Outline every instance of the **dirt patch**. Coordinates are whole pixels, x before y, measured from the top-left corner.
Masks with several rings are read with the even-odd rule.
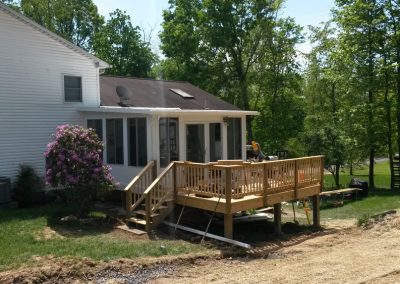
[[[26,268],[0,273],[0,283],[142,283],[243,283],[247,282],[278,283],[364,283],[368,284],[383,283],[399,283],[400,273],[400,215],[396,213],[387,215],[381,218],[374,219],[364,228],[355,227],[355,220],[335,221],[329,221],[324,224],[325,228],[324,232],[309,232],[261,244],[244,254],[234,254],[232,247],[221,248],[221,251],[230,251],[233,255],[224,257],[217,251],[209,255],[194,255],[175,257],[167,256],[159,258],[123,259],[107,262],[96,262],[89,259],[78,260],[74,259],[61,259],[50,256],[35,259],[42,267]]]
[[[34,237],[36,239],[34,240],[40,241],[54,239],[58,238],[60,239],[64,239],[65,237],[49,227],[45,227],[42,231],[37,232]]]
[[[219,254],[207,255],[194,254],[185,256],[173,257],[169,256],[154,258],[120,259],[108,262],[97,262],[90,259],[76,259],[56,258],[52,256],[43,257],[37,256],[33,257],[36,262],[41,263],[40,267],[21,268],[17,270],[7,271],[0,273],[0,283],[75,283],[146,283],[150,280],[171,275],[176,271],[178,267],[190,263],[195,263],[200,259],[214,259],[219,257]]]
[[[267,257],[255,259],[249,257],[218,260],[212,260],[204,263],[182,267],[171,276],[156,279],[150,283],[185,283],[189,282],[198,283],[255,283],[355,283],[399,283],[400,252],[399,248],[400,244],[400,216],[396,213],[375,221],[366,229],[354,227],[354,219],[350,228],[350,222],[346,221],[339,225],[337,220],[333,224],[334,231],[330,234],[321,234],[288,246],[283,246],[271,252]]]

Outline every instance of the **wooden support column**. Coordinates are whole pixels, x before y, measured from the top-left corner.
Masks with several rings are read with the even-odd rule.
[[[281,203],[276,203],[278,204],[274,204],[274,229],[276,234],[282,234],[281,219]]]
[[[224,214],[224,237],[227,238],[232,239],[233,237],[233,214]]]
[[[225,196],[226,204],[225,202],[226,209],[225,207],[224,222],[224,237],[232,239],[233,237],[233,216],[231,211],[232,209],[231,203],[232,185],[232,171],[231,167],[227,166],[225,170]]]
[[[132,190],[130,189],[125,192],[125,208],[128,215],[130,214],[132,205]]]
[[[320,196],[318,195],[314,195],[313,197],[312,195],[313,213],[313,226],[319,228],[320,226]]]

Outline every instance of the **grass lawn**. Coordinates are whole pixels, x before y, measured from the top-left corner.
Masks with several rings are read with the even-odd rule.
[[[69,209],[63,205],[48,205],[26,209],[11,209],[0,211],[0,271],[21,266],[25,264],[33,264],[33,256],[39,256],[52,255],[56,257],[64,257],[64,256],[81,258],[86,257],[96,260],[110,260],[120,258],[132,258],[146,256],[159,256],[167,254],[172,255],[205,251],[205,247],[178,240],[161,240],[135,239],[123,233],[117,233],[113,231],[113,225],[104,222],[104,214],[97,212],[91,213],[99,223],[84,225],[76,221],[61,222],[60,218],[69,214]],[[166,249],[160,249],[161,244]]]
[[[321,219],[338,219],[359,218],[372,215],[381,213],[388,210],[400,208],[400,192],[387,189],[377,189],[366,198],[361,199],[356,201],[347,201],[344,205],[340,207],[334,208],[321,204]]]
[[[390,188],[390,170],[389,161],[376,163],[374,168],[375,174],[375,184],[376,188]],[[357,178],[368,182],[368,174],[369,170],[368,166],[364,166],[363,168],[354,170],[354,175],[350,176],[348,168],[343,170],[340,174],[340,181],[341,187],[347,187],[352,177]],[[333,177],[330,173],[325,175],[324,182],[326,187],[334,187],[334,181]]]

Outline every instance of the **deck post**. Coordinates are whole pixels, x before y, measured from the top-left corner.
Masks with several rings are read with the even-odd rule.
[[[278,204],[274,204],[274,229],[276,234],[282,234],[281,221],[281,203],[276,203]]]
[[[263,168],[263,184],[264,200],[264,206],[268,205],[267,204],[268,185],[268,178],[267,169],[267,165],[268,164],[264,163]]]
[[[131,188],[125,192],[125,209],[127,213],[127,215],[129,215],[131,211],[132,203],[132,192]]]
[[[151,212],[151,203],[150,198],[151,198],[150,194],[145,194],[145,208],[146,216],[145,214],[146,226],[146,231],[149,232],[150,230]]]
[[[173,195],[174,201],[177,200],[177,165],[178,164],[174,163],[173,170]]]
[[[321,227],[320,226],[320,197],[319,195],[315,195],[313,196],[312,196],[313,214],[313,226],[317,228]]]
[[[227,238],[232,239],[233,237],[233,214],[224,214],[224,237]]]
[[[231,205],[232,183],[232,168],[228,166],[225,169],[225,195],[226,205],[224,217],[224,236],[227,238],[233,238],[233,216],[231,210]]]
[[[152,181],[154,181],[157,177],[157,161],[155,160],[153,160],[152,175]]]

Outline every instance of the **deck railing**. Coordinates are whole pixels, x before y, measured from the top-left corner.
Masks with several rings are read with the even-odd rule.
[[[185,162],[175,162],[176,168],[176,185],[178,194],[194,194],[201,197],[219,197],[226,198],[226,194],[234,198],[241,198],[245,196],[253,195],[274,194],[313,185],[317,185],[321,183],[323,172],[323,157],[320,156],[273,161],[269,161],[258,163],[247,163],[243,162],[238,165],[223,165],[216,163],[211,163],[205,164]],[[227,193],[225,189],[229,187],[231,191]]]
[[[133,180],[126,186],[124,190],[126,194],[125,195],[125,208],[128,213],[134,210],[144,199],[144,193],[156,177],[156,161],[153,160],[149,162]]]
[[[146,226],[150,226],[151,222],[151,217],[156,211],[168,199],[173,197],[175,185],[175,164],[171,163],[149,186],[144,193],[145,204],[146,216]]]

